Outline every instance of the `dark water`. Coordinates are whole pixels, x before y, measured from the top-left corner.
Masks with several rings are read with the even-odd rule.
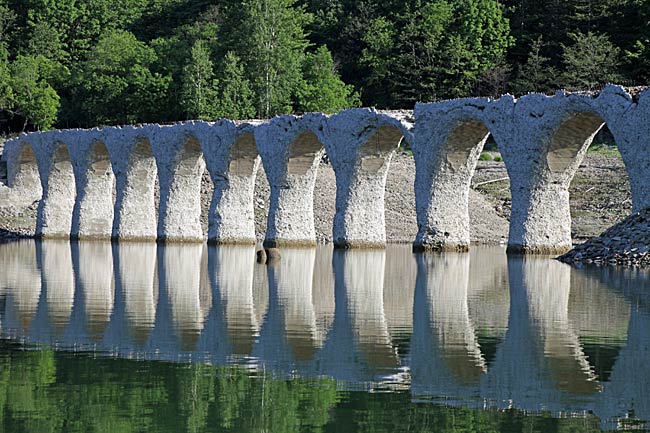
[[[475,248],[470,254],[412,255],[408,246],[391,246],[385,251],[284,250],[281,261],[269,267],[255,264],[253,247],[158,246],[150,244],[28,242],[0,246],[0,432],[313,432],[582,432],[647,428],[650,417],[650,273],[620,269],[573,269],[550,259],[509,257],[499,248]]]

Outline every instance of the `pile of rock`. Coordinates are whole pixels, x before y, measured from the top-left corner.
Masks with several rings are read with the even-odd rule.
[[[646,267],[650,265],[650,209],[645,209],[630,216],[624,220],[608,229],[599,236],[577,246],[573,250],[557,258],[563,262],[573,264],[583,263],[605,265],[620,265]]]

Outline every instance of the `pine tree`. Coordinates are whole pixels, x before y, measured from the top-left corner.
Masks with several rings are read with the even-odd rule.
[[[569,46],[564,46],[563,61],[565,68],[563,80],[565,86],[572,89],[585,90],[591,90],[606,83],[615,81],[619,78],[617,70],[619,62],[619,49],[612,44],[606,35],[588,32],[584,33],[578,32],[570,35],[573,44]]]
[[[537,40],[533,41],[528,58],[525,64],[520,66],[516,79],[511,83],[510,88],[513,92],[520,95],[530,92],[547,92],[556,87],[557,77],[557,70],[549,65],[551,59],[540,54],[545,44],[541,35]]]

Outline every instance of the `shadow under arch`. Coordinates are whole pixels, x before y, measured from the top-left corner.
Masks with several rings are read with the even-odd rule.
[[[54,145],[49,157],[44,157],[39,167],[43,194],[37,213],[36,238],[70,238],[72,216],[76,195],[75,177],[67,145],[59,140]]]
[[[130,151],[124,172],[116,172],[116,195],[112,236],[114,240],[125,239],[136,241],[156,240],[156,232],[155,192],[157,175],[157,169],[154,155],[149,141],[146,137],[138,136]]]
[[[203,234],[201,224],[201,182],[205,167],[205,162],[201,144],[195,136],[183,137],[184,143],[173,158],[170,166],[158,167],[158,171],[160,183],[160,198],[157,237],[158,241],[203,241]]]
[[[570,183],[584,156],[597,133],[602,129],[606,122],[597,114],[587,111],[574,111],[569,113],[565,119],[559,125],[553,134],[551,140],[550,147],[546,156],[546,160],[549,171],[554,175],[562,177],[558,181],[565,181]]]
[[[72,216],[71,240],[84,239],[107,240],[111,238],[114,215],[114,197],[115,179],[108,149],[105,143],[100,140],[94,140],[90,148],[76,179],[77,191],[77,196]]]

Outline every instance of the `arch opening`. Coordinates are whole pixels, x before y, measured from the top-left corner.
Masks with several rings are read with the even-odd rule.
[[[230,151],[229,174],[243,176],[249,176],[253,173],[257,166],[258,151],[253,133],[247,133],[239,136],[236,140]]]
[[[23,143],[17,162],[15,165],[9,167],[8,180],[8,187],[18,189],[23,193],[29,193],[38,198],[42,194],[42,190],[36,157],[32,146],[27,143]]]
[[[360,159],[361,169],[363,173],[378,173],[386,164],[388,159],[394,151],[398,149],[403,138],[403,134],[401,130],[393,126],[384,125],[377,128],[373,135],[360,147],[358,158]]]
[[[301,133],[292,143],[289,150],[287,171],[288,175],[294,175],[301,176],[307,174],[309,170],[313,168],[314,164],[319,163],[314,159],[323,151],[323,146],[313,132],[308,130]]]
[[[568,186],[572,236],[574,240],[582,241],[599,235],[607,229],[630,215],[632,211],[632,199],[630,178],[613,134],[605,124],[590,140],[589,146],[585,150],[585,156],[576,168]]]
[[[579,156],[586,151],[596,135],[605,123],[601,117],[591,112],[574,112],[569,115],[560,125],[551,138],[550,148],[546,156],[546,160],[550,171],[554,174],[564,173],[568,169],[580,163]]]

